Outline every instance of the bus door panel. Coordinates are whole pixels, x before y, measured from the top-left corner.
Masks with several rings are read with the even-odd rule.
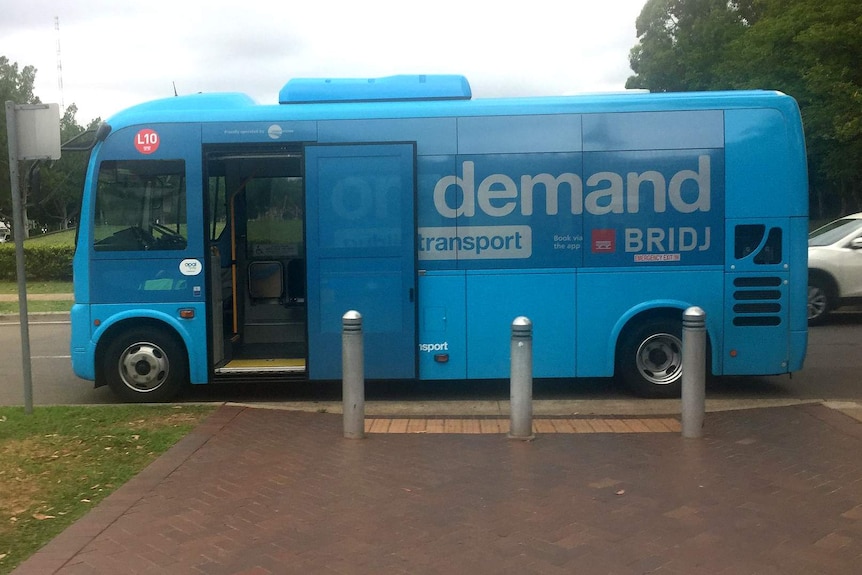
[[[467,272],[467,378],[504,378],[510,376],[510,342],[512,321],[519,316],[527,316],[533,325],[534,377],[575,377],[575,304],[576,300],[575,275],[573,271],[558,272],[521,270],[513,270],[507,273],[484,271]]]
[[[791,301],[789,285],[794,268],[804,267],[801,262],[792,261],[791,239],[792,231],[789,218],[728,219],[726,240],[727,260],[725,283],[726,311],[724,318],[724,350],[723,373],[727,375],[740,375],[788,372],[790,339],[779,334],[791,334],[788,325],[804,323],[800,317],[806,310],[806,301]],[[808,281],[806,273],[792,281]],[[739,350],[753,350],[746,354]]]
[[[767,373],[777,374],[788,372],[790,342],[788,338],[788,286],[785,280],[787,274],[730,274],[726,276],[725,292],[729,300],[724,321],[724,348],[723,375],[753,375]],[[787,334],[776,339],[775,334]]]
[[[310,379],[337,379],[341,377],[341,336],[342,316],[353,309],[362,314],[365,352],[365,376],[372,379],[416,378],[416,344],[415,179],[415,146],[410,143],[380,145],[306,146],[306,247],[308,323],[308,374]]]
[[[465,272],[461,270],[433,271],[419,272],[419,291],[421,298],[419,313],[419,375],[421,380],[442,380],[465,379],[467,375],[466,321],[467,317],[466,305]]]

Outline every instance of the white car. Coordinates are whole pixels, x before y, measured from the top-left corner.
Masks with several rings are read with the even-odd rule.
[[[862,302],[862,213],[856,213],[836,220],[810,233],[808,243],[808,323],[814,325],[823,322],[829,312],[841,306]]]

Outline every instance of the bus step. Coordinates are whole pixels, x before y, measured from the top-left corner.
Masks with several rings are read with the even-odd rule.
[[[305,373],[306,369],[305,360],[301,359],[235,359],[223,366],[215,369],[216,375],[251,374],[263,373],[274,374],[298,374]]]

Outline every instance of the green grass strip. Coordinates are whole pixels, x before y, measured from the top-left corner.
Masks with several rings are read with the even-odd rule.
[[[8,573],[172,446],[216,408],[212,406],[186,405],[110,405],[112,406],[37,407],[30,416],[21,407],[0,407],[0,575]]]
[[[47,282],[29,282],[26,287],[28,294],[65,294],[74,292],[72,282],[53,281]],[[18,294],[18,287],[17,282],[11,281],[0,281],[0,294]]]
[[[66,313],[70,312],[73,301],[50,301],[28,301],[28,314],[39,313]],[[17,301],[15,302],[0,302],[0,315],[15,315],[19,314],[19,305]]]

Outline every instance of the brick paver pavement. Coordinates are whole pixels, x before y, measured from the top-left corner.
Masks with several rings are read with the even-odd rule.
[[[821,404],[706,414],[704,439],[682,439],[678,433],[541,433],[531,442],[508,440],[503,434],[371,434],[364,440],[343,439],[341,416],[225,406],[180,443],[16,570],[16,575],[157,573],[266,575],[287,573],[360,574],[642,574],[846,574],[862,572],[862,424]]]

